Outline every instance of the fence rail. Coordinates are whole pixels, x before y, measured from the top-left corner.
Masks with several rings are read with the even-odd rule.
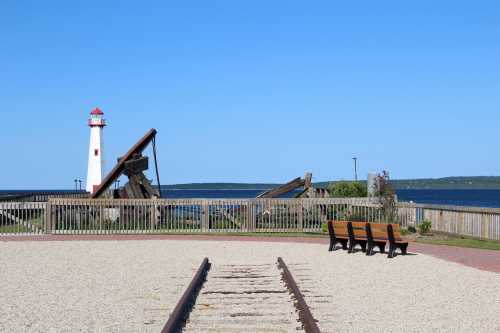
[[[187,233],[256,232],[322,232],[325,223],[330,220],[342,220],[380,222],[384,221],[380,205],[367,198],[287,199],[196,199],[174,200],[169,199],[137,200],[50,198],[48,202],[0,202],[0,235],[11,234],[88,234]],[[500,209],[426,205],[399,203],[398,208],[399,223],[404,227],[417,226],[424,220],[431,220],[433,230],[486,239],[500,240]]]
[[[46,207],[47,203],[41,202],[0,202],[0,235],[5,234],[40,234],[45,232],[46,219]]]
[[[472,237],[481,239],[500,240],[500,208],[494,208],[451,206],[427,205],[420,204],[400,203],[398,211],[401,223],[403,227],[413,226],[417,227],[421,222],[426,220],[431,222],[432,226],[432,230],[453,234]]]
[[[356,199],[352,200],[312,199],[241,199],[216,200],[200,199],[172,200],[159,199],[155,200],[103,200],[51,199],[47,207],[47,232],[56,233],[168,233],[225,232],[302,232],[306,231],[317,232],[322,230],[322,226],[327,220],[357,216],[372,220],[379,218],[377,214],[378,208],[368,200]]]

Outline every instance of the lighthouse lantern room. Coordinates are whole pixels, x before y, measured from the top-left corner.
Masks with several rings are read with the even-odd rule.
[[[104,164],[103,153],[103,128],[106,126],[105,119],[103,119],[104,113],[99,108],[95,108],[90,114],[90,119],[88,120],[88,124],[91,130],[90,133],[90,139],[88,163],[87,182],[86,191],[92,193],[101,183],[103,175],[103,168]]]

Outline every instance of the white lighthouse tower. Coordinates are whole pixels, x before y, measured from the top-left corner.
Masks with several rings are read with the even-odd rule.
[[[89,150],[88,167],[86,191],[92,193],[101,183],[103,175],[103,168],[104,164],[103,153],[103,129],[106,124],[103,118],[104,113],[99,108],[95,108],[90,114],[90,118],[88,124],[91,130],[90,133],[90,141]]]

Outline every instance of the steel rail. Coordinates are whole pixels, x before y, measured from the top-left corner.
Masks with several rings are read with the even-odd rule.
[[[303,295],[297,285],[291,273],[285,263],[280,256],[278,259],[278,267],[283,270],[282,275],[284,281],[288,289],[295,299],[294,305],[298,311],[300,320],[306,333],[321,333],[317,325],[317,320],[313,316],[307,304],[304,299]]]
[[[164,333],[175,333],[180,332],[185,324],[194,305],[198,294],[203,284],[206,280],[206,277],[211,266],[211,264],[206,257],[201,264],[195,275],[171,314],[167,322],[161,332]]]

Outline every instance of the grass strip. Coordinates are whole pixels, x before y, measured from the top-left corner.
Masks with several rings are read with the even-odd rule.
[[[417,238],[416,241],[418,243],[439,245],[454,246],[458,247],[471,248],[483,249],[500,251],[500,242],[492,240],[482,240],[464,237],[450,237],[447,239],[425,239]]]

